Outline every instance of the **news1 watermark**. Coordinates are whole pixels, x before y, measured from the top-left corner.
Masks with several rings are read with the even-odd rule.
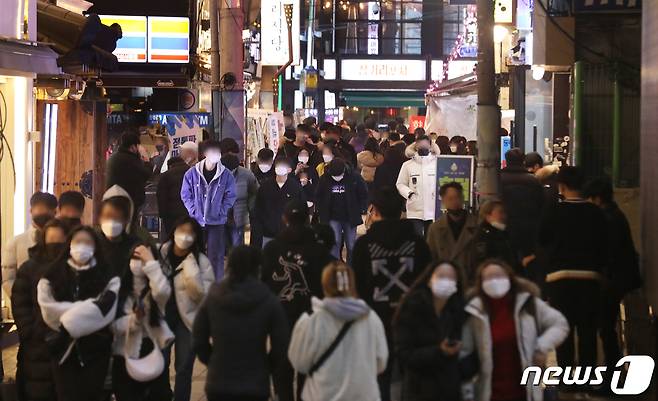
[[[597,386],[604,384],[604,374],[609,370],[607,366],[591,367],[564,367],[554,366],[543,368],[536,366],[530,366],[524,370],[521,380],[521,385],[527,385],[532,374],[531,384],[537,386],[543,384],[547,386],[578,386],[582,385]],[[618,361],[612,374],[612,378],[610,382],[611,390],[615,395],[638,395],[647,390],[651,382],[655,363],[652,357],[645,355],[628,355]],[[625,380],[621,384],[622,370],[627,365]]]

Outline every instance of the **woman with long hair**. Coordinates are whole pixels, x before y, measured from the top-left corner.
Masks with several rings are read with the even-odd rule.
[[[378,142],[374,137],[369,137],[365,143],[364,150],[357,154],[357,158],[358,166],[361,171],[362,178],[370,185],[374,180],[376,170],[384,161],[384,156],[380,149]]]
[[[213,284],[207,297],[196,316],[193,328],[194,348],[201,362],[208,366],[208,371],[205,389],[208,401],[242,400],[247,401],[267,401],[270,395],[270,382],[272,374],[285,360],[285,353],[289,337],[287,324],[284,310],[276,296],[259,278],[261,263],[260,250],[254,247],[238,246],[232,250],[228,257],[226,278],[220,283]]]
[[[73,229],[62,254],[49,268],[37,286],[37,298],[44,322],[52,330],[44,337],[51,351],[54,378],[58,401],[91,401],[100,400],[105,397],[103,390],[111,355],[112,336],[110,325],[115,316],[120,282],[119,277],[111,277],[111,271],[100,251],[100,243],[93,229],[86,226],[80,226]]]
[[[538,288],[530,282],[517,276],[511,267],[503,261],[491,258],[481,264],[476,273],[472,298],[464,308],[468,316],[464,330],[462,350],[463,354],[477,352],[479,363],[479,373],[474,381],[464,387],[464,401],[543,401],[543,392],[541,387],[532,385],[533,377],[529,379],[527,387],[522,386],[520,382],[524,369],[530,366],[545,366],[547,353],[562,343],[569,333],[568,323],[562,314],[540,299]]]
[[[52,401],[56,399],[55,390],[48,346],[45,340],[48,328],[43,321],[37,299],[37,285],[51,264],[59,258],[64,249],[66,242],[66,236],[69,226],[60,220],[54,219],[44,225],[42,229],[37,231],[35,246],[29,249],[30,258],[18,269],[11,296],[12,310],[20,341],[18,350],[16,378],[19,392],[19,398],[25,401]]]
[[[352,268],[339,261],[330,263],[322,272],[322,285],[325,297],[323,300],[312,298],[313,314],[303,313],[295,325],[288,352],[290,361],[297,371],[307,376],[302,394],[303,401],[350,401],[354,400],[369,401],[379,401],[380,397],[377,375],[385,370],[388,357],[388,349],[383,325],[379,317],[357,296],[355,276]]]
[[[212,284],[215,280],[213,269],[208,258],[204,253],[203,233],[201,227],[197,221],[190,217],[183,217],[176,222],[166,241],[161,247],[160,252],[163,268],[172,291],[165,308],[165,318],[169,327],[175,335],[174,345],[175,351],[175,376],[174,397],[176,401],[190,401],[193,368],[195,356],[193,351],[191,331],[195,317]],[[171,346],[165,350],[165,363],[169,366],[171,354]]]
[[[406,401],[452,401],[460,399],[461,378],[458,359],[461,346],[462,327],[465,320],[464,304],[459,277],[459,269],[450,262],[442,261],[428,266],[403,299],[394,318],[393,326],[396,351],[399,356],[403,372],[402,398]]]

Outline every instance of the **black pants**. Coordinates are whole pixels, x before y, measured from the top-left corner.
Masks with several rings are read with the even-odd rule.
[[[600,310],[600,286],[598,281],[592,280],[585,280],[565,279],[547,284],[549,291],[549,298],[551,305],[560,311],[567,318],[570,328],[569,336],[557,350],[557,358],[560,366],[597,366],[597,339],[598,317]],[[578,338],[578,359],[576,364],[574,333]]]
[[[58,401],[101,401],[105,398],[104,384],[109,365],[110,357],[109,343],[106,353],[100,353],[94,357],[85,359],[85,365],[81,366],[77,357],[73,354],[61,365],[53,361],[53,373]]]
[[[286,360],[282,362],[273,374],[273,379],[274,389],[279,401],[300,401],[306,375],[296,374],[294,369],[287,357]],[[297,390],[295,395],[295,388],[294,383],[296,378],[297,382]]]
[[[115,356],[113,361],[112,372],[112,377],[113,391],[117,401],[152,401],[171,400],[173,395],[170,388],[168,371],[165,369],[159,377],[149,382],[138,382],[132,379],[128,374],[125,367],[125,359],[120,356]]]
[[[602,294],[600,307],[601,307],[599,323],[599,332],[602,342],[605,363],[608,368],[606,374],[608,380],[611,380],[612,373],[617,362],[621,357],[621,352],[617,327],[620,309],[620,304],[624,296],[616,291],[608,289],[603,289]]]
[[[393,378],[393,369],[395,361],[395,354],[394,350],[395,345],[393,341],[393,334],[390,324],[385,324],[385,330],[389,352],[386,368],[382,373],[378,375],[377,379],[380,391],[380,395],[381,401],[391,401],[391,386]],[[390,318],[385,321],[391,322]]]

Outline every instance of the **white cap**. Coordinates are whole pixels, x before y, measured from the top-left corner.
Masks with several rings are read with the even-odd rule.
[[[185,141],[180,147],[181,150],[192,150],[196,152],[198,152],[198,146],[196,142],[190,141]]]

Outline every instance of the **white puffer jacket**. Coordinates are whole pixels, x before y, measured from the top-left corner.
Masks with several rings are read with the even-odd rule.
[[[429,155],[425,157],[419,156],[416,150],[415,144],[409,145],[405,151],[406,156],[412,158],[402,165],[396,185],[401,196],[407,200],[406,206],[407,210],[407,218],[412,219],[431,220],[435,220],[436,198],[436,188],[437,184],[436,179],[437,157],[441,152],[437,144],[433,143]]]
[[[215,280],[213,269],[209,260],[204,254],[200,253],[198,262],[194,255],[190,252],[179,266],[170,266],[173,276],[174,274],[173,288],[177,306],[181,318],[186,327],[191,331],[195,317],[201,304]],[[168,261],[168,257],[172,244],[168,242],[161,247],[161,256],[163,261]]]
[[[138,358],[143,338],[150,337],[155,341],[160,349],[164,349],[174,341],[175,336],[166,323],[162,318],[157,326],[150,326],[149,321],[151,308],[156,307],[163,317],[166,305],[171,295],[171,289],[167,277],[163,274],[160,263],[156,260],[147,263],[142,267],[146,277],[139,277],[133,276],[133,292],[126,298],[122,307],[122,316],[115,320],[111,327],[114,334],[113,351],[115,355],[123,356],[127,350],[130,358]],[[136,301],[148,284],[150,295],[144,298],[144,313],[140,320],[133,310]],[[129,343],[126,350],[126,336],[129,331]],[[150,303],[151,298],[155,301],[155,306]]]
[[[529,366],[533,365],[533,356],[536,350],[545,353],[552,350],[563,342],[569,333],[568,323],[564,316],[535,295],[538,291],[534,285],[524,280],[520,280],[521,285],[532,292],[522,290],[516,296],[514,312],[518,346],[523,370]],[[489,318],[480,297],[475,297],[464,307],[469,316],[464,327],[463,340],[461,355],[466,356],[476,350],[480,366],[478,374],[472,382],[465,383],[463,387],[463,400],[489,401],[491,397],[491,383],[493,368],[491,328]],[[543,401],[543,389],[539,386],[533,386],[533,376],[531,375],[527,387],[527,401]]]

